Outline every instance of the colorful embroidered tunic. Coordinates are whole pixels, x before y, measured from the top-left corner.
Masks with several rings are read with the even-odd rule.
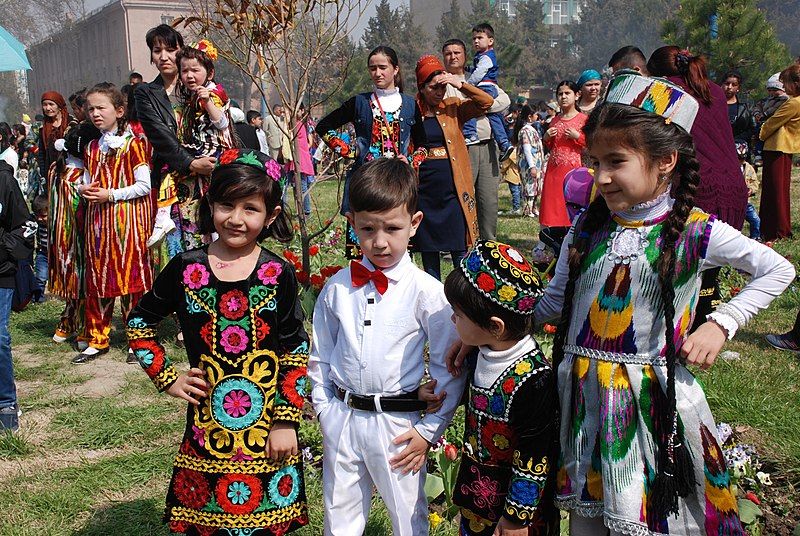
[[[127,329],[130,346],[159,391],[167,389],[179,375],[156,338],[159,321],[176,311],[183,331],[190,366],[203,369],[210,386],[207,397],[200,399],[200,406],[188,405],[186,430],[176,459],[168,493],[165,519],[173,532],[220,536],[241,535],[255,536],[282,535],[308,523],[301,456],[288,456],[283,462],[269,460],[265,445],[274,422],[299,423],[308,386],[306,374],[308,339],[304,330],[302,310],[297,302],[297,284],[291,265],[264,249],[250,277],[233,283],[217,280],[208,262],[207,248],[185,252],[172,259],[158,277],[151,293],[147,293],[131,313]]]
[[[48,285],[51,292],[63,299],[77,299],[83,297],[84,270],[83,247],[84,232],[83,221],[85,206],[76,188],[82,183],[84,171],[83,161],[68,154],[63,171],[59,174],[55,172],[55,167],[51,168],[53,173],[49,181],[50,187],[50,207],[48,221],[49,242],[48,261]]]
[[[679,517],[656,518],[651,512],[650,497],[656,469],[657,422],[652,416],[668,411],[666,394],[665,330],[661,292],[657,270],[661,230],[672,202],[666,194],[655,201],[655,208],[645,207],[645,220],[626,219],[617,214],[591,235],[589,250],[576,283],[571,321],[565,348],[565,357],[557,372],[561,405],[561,452],[557,480],[557,500],[561,506],[583,517],[603,517],[606,526],[619,533],[633,535],[744,535],[738,516],[736,497],[731,492],[729,475],[717,437],[715,424],[701,385],[683,364],[676,364],[676,396],[679,426],[694,463],[696,492],[679,501]],[[725,258],[739,248],[744,259],[757,245],[702,211],[693,208],[676,249],[674,337],[678,350],[688,334],[700,288],[701,268],[732,262]],[[731,249],[709,254],[711,232],[716,225],[724,226],[714,235]],[[539,309],[560,306],[550,303],[546,294],[536,311],[539,322],[549,316]],[[550,283],[560,285],[563,272]]]
[[[153,201],[150,194],[117,202],[89,203],[86,210],[85,234],[86,282],[87,296],[114,297],[148,291],[152,285],[153,276],[151,255],[146,243],[153,229],[154,210]],[[149,166],[150,155],[144,142],[134,136],[129,130],[122,135],[122,146],[105,152],[101,148],[100,140],[93,140],[87,148],[86,169],[89,182],[98,182],[100,187],[114,190],[129,187],[135,183],[135,170],[141,166]]]
[[[551,469],[558,451],[557,436],[558,397],[553,372],[534,339],[526,337],[509,350],[496,352],[481,346],[475,375],[470,385],[465,425],[464,446],[453,501],[461,507],[461,534],[469,535],[490,536],[501,517],[520,524],[530,526],[530,535],[550,534],[554,525],[558,526],[559,516],[553,505],[554,484]]]

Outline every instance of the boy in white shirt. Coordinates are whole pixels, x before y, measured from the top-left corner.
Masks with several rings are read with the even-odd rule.
[[[363,533],[368,516],[374,484],[388,508],[395,536],[428,535],[428,511],[424,490],[426,450],[439,439],[452,417],[464,386],[464,378],[454,378],[447,372],[444,356],[457,337],[441,283],[415,266],[406,249],[424,215],[416,210],[417,196],[416,176],[410,166],[398,159],[379,158],[361,167],[351,180],[349,193],[350,211],[347,217],[358,238],[365,258],[332,276],[318,297],[313,318],[313,343],[309,363],[309,376],[313,382],[312,399],[323,433],[323,490],[325,510],[325,535],[350,536]],[[429,373],[442,391],[451,393],[437,412],[420,416],[426,404],[418,400],[417,391],[426,368],[422,350],[427,341],[430,350]]]

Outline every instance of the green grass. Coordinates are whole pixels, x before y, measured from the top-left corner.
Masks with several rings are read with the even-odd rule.
[[[73,367],[68,361],[75,353],[68,345],[56,345],[49,341],[63,305],[56,300],[33,306],[13,316],[11,326],[24,427],[20,433],[0,435],[0,504],[4,504],[0,525],[2,536],[78,535],[83,536],[166,536],[168,532],[161,519],[172,459],[180,441],[185,411],[183,404],[156,391],[141,369],[124,364],[124,332],[118,319],[112,334],[112,352],[102,358],[120,366],[117,393],[106,397],[81,395],[79,389],[96,376],[92,365]],[[762,339],[766,333],[786,331],[791,326],[800,304],[800,289],[792,287],[725,347],[742,355],[738,361],[720,361],[709,371],[698,373],[717,421],[726,421],[739,428],[742,439],[755,444],[773,474],[773,496],[781,496],[786,524],[795,522],[800,484],[800,362],[796,356],[771,350]],[[499,216],[498,237],[528,253],[537,241],[538,223],[532,218]],[[322,533],[322,493],[320,471],[309,466],[305,473],[311,525],[297,532],[300,536],[316,536]],[[335,184],[321,181],[311,191],[320,216],[312,218],[312,229],[336,213]],[[380,500],[375,497],[366,535],[379,536],[392,533],[387,513]],[[174,346],[175,325],[170,319],[162,324],[161,334],[171,358],[182,364],[186,354]],[[316,421],[307,421],[301,426],[300,439],[318,455],[321,439]],[[318,265],[341,261],[341,245],[329,246],[320,238],[321,254],[313,260]],[[775,250],[800,260],[800,240],[779,242]],[[505,184],[500,185],[500,210],[510,210],[510,199]],[[455,528],[444,524],[431,533],[436,536],[455,534]],[[462,414],[447,435],[461,436]],[[284,245],[268,244],[276,252],[283,251]],[[442,261],[443,272],[449,273],[449,263]],[[793,186],[794,195],[800,193],[797,180]],[[795,221],[800,225],[800,213],[794,212]]]

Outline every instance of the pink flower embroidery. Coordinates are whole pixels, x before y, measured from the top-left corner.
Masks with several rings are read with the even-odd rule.
[[[243,317],[245,314],[249,305],[247,296],[239,290],[232,290],[222,295],[220,302],[220,310],[226,318],[237,320]]]
[[[488,406],[488,399],[483,395],[478,395],[473,399],[473,403],[476,409],[482,410],[486,410]]]
[[[265,164],[265,169],[268,175],[275,181],[279,181],[281,177],[281,166],[274,160],[270,160]]]
[[[518,303],[518,307],[520,311],[527,311],[531,309],[535,306],[535,299],[528,296],[520,299]]]
[[[223,407],[230,416],[236,418],[246,415],[251,405],[250,397],[246,392],[238,390],[233,390],[224,397],[223,403]]]
[[[282,266],[278,262],[270,261],[270,262],[263,264],[259,269],[257,275],[264,285],[276,285],[278,276],[282,273]]]
[[[193,436],[194,440],[198,443],[199,446],[203,447],[205,443],[205,430],[193,425],[192,428]]]
[[[236,454],[235,454],[231,457],[231,461],[237,462],[246,461],[251,461],[253,460],[252,456],[243,453],[243,451],[241,447],[240,446],[237,450]]]
[[[243,352],[247,345],[248,340],[245,331],[241,327],[233,325],[228,327],[222,331],[221,338],[221,343],[226,352],[237,354]]]
[[[186,267],[183,276],[183,281],[191,290],[196,290],[208,284],[209,280],[209,273],[203,265],[199,263],[193,263]]]

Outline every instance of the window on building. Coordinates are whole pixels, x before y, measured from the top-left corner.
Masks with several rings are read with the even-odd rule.
[[[577,13],[573,13],[576,9],[575,0],[551,0],[544,4],[545,12],[545,24],[562,25],[569,24]]]

